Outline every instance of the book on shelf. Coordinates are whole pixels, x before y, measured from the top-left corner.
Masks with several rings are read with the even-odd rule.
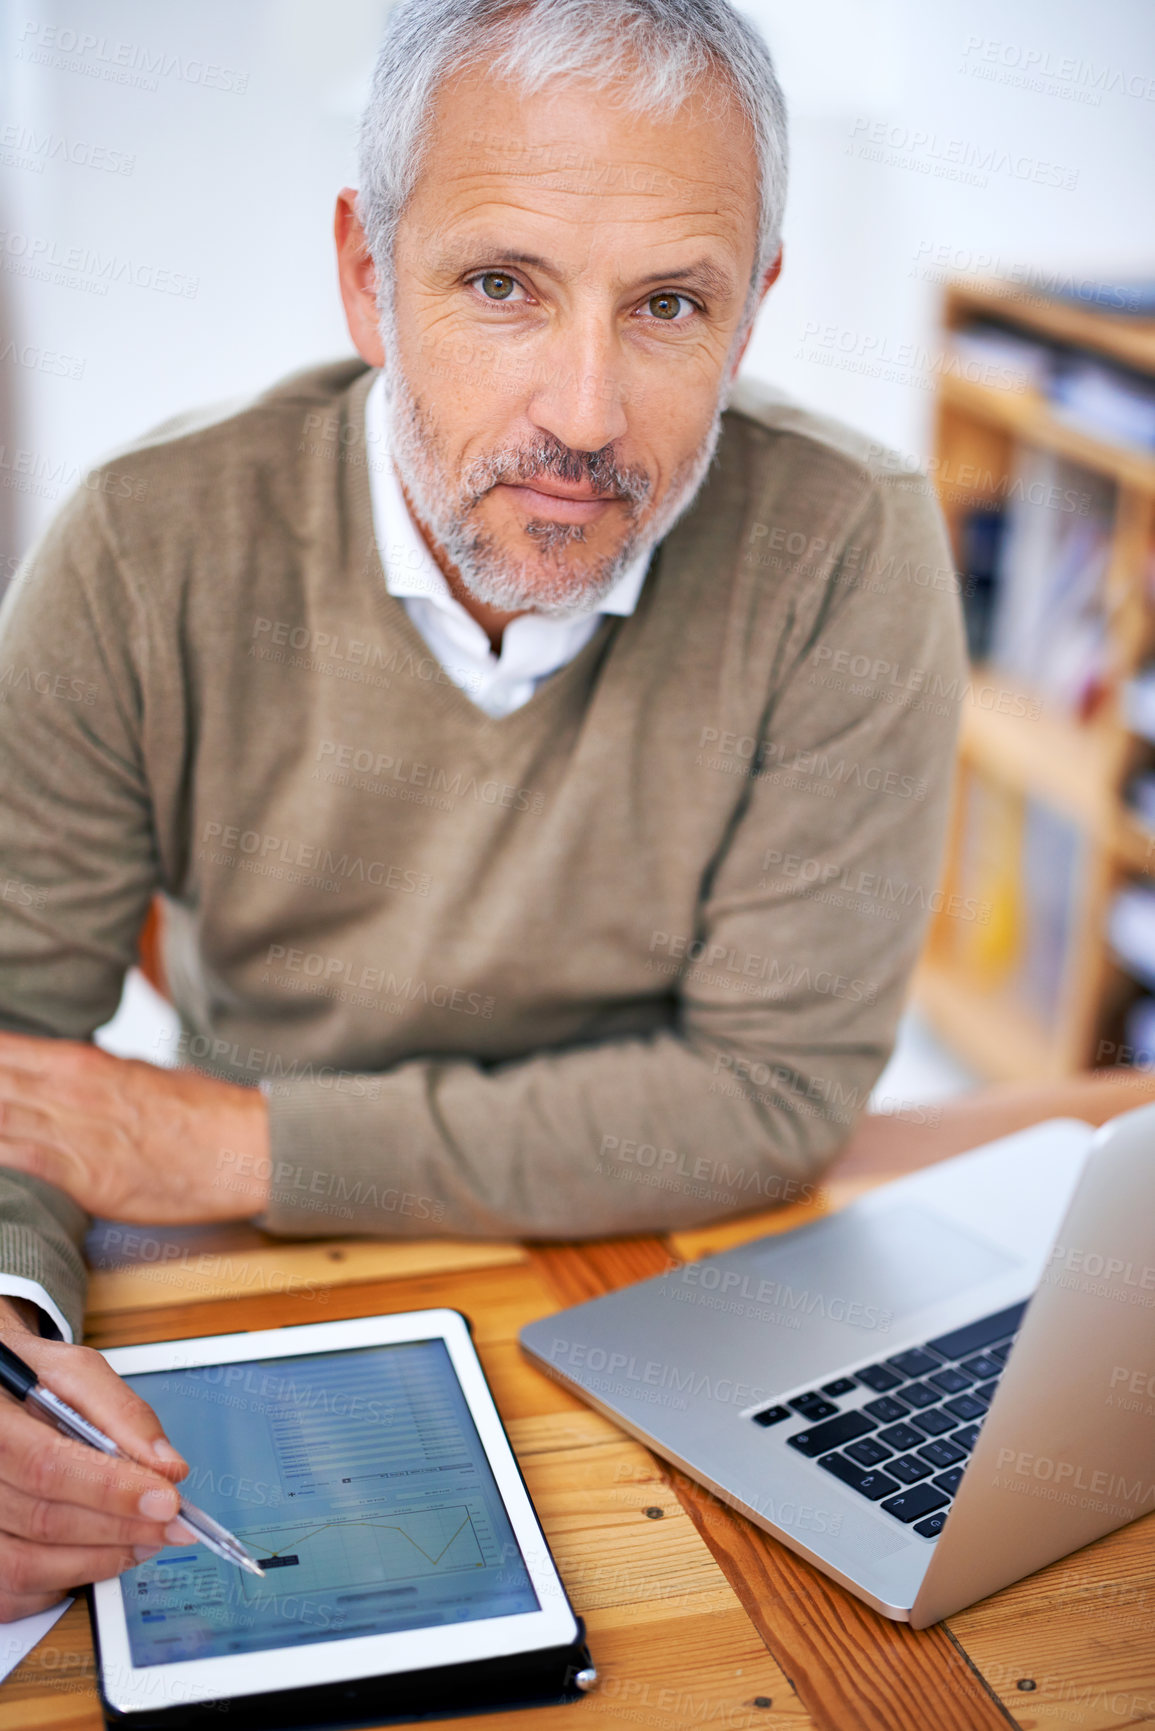
[[[1115,491],[1111,483],[1055,454],[1026,447],[1018,452],[1003,511],[978,505],[961,517],[959,555],[964,574],[964,611],[972,656],[1011,677],[1063,713],[1081,720],[1093,715],[1106,691],[1112,663],[1104,585],[1114,529]]]
[[[1155,666],[1149,664],[1137,670],[1134,676],[1123,684],[1121,691],[1123,720],[1129,731],[1155,745]]]
[[[1132,778],[1126,788],[1126,805],[1145,830],[1155,832],[1155,771],[1148,769],[1137,772]]]
[[[1019,393],[1029,390],[1045,393],[1049,390],[1055,359],[1053,346],[1045,340],[1025,335],[992,320],[979,318],[951,332],[951,340],[956,370],[962,378],[989,388]]]
[[[1058,357],[1046,389],[1056,416],[1107,441],[1155,451],[1155,383],[1137,373],[1079,352]]]
[[[1045,804],[1002,787],[972,771],[963,784],[956,888],[963,908],[974,912],[974,919],[953,921],[949,934],[939,936],[954,963],[962,967],[975,986],[1016,1002],[1041,1026],[1052,1029],[1059,1022],[1081,888],[1085,842],[1078,827]]]
[[[973,663],[982,664],[989,659],[996,596],[998,589],[1002,537],[1006,519],[1003,509],[975,507],[964,514],[960,526],[960,562],[964,578],[962,593],[968,655]]]
[[[1057,418],[1099,439],[1144,451],[1155,451],[1155,381],[1142,371],[1074,344],[1027,332],[988,316],[978,316],[950,332],[954,371],[965,380],[1015,395],[1031,391],[1046,401]]]
[[[1128,1053],[1119,1060],[1144,1069],[1155,1069],[1155,996],[1145,994],[1134,1001],[1126,1014],[1124,1024],[1124,1043]]]
[[[1121,688],[1121,715],[1124,724],[1131,734],[1149,746],[1155,745],[1155,666],[1148,665],[1139,669]],[[1124,789],[1125,804],[1144,829],[1155,833],[1155,771],[1150,752],[1146,752],[1129,778]]]
[[[1016,990],[1032,1014],[1045,1025],[1053,1026],[1058,1020],[1082,885],[1084,838],[1078,827],[1040,801],[1025,800],[1022,859],[1023,930]]]
[[[1129,974],[1149,990],[1155,991],[1155,888],[1140,883],[1130,883],[1117,891],[1109,909],[1107,919],[1107,939],[1116,959]]]
[[[1006,790],[973,773],[965,776],[960,785],[960,841],[955,864],[956,877],[952,887],[962,908],[975,911],[973,920],[941,920],[936,937],[940,950],[945,950],[953,963],[962,967],[979,987],[993,990],[1001,986],[1013,970],[1017,957],[1022,918],[1020,904],[1021,802]]]

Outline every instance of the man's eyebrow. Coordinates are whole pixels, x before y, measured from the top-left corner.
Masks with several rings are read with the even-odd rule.
[[[728,273],[708,259],[701,258],[685,266],[653,273],[628,286],[640,292],[652,285],[678,282],[720,300],[728,299],[734,292],[733,280]],[[502,263],[540,270],[559,281],[567,281],[566,276],[557,265],[539,255],[502,248],[499,244],[490,245],[483,240],[451,255],[445,255],[439,261],[440,270],[447,275],[455,274],[471,257],[492,259],[495,265]]]
[[[684,267],[654,274],[643,279],[634,286],[644,288],[656,283],[679,282],[691,287],[697,287],[706,295],[725,300],[734,292],[733,281],[728,273],[707,259],[701,259]]]

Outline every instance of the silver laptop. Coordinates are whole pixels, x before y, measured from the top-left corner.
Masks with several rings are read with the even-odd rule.
[[[1052,1120],[878,1189],[838,1213],[788,1233],[769,1236],[532,1323],[519,1338],[533,1362],[886,1616],[924,1627],[1155,1508],[1155,1104],[1120,1116],[1097,1132],[1074,1120]]]

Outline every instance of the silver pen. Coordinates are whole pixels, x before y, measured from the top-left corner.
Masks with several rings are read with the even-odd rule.
[[[107,1455],[142,1465],[93,1424],[42,1383],[33,1369],[7,1346],[0,1342],[0,1385],[18,1399],[33,1407],[62,1433]],[[265,1571],[239,1540],[210,1516],[181,1496],[177,1515],[212,1553],[252,1574],[264,1578]]]

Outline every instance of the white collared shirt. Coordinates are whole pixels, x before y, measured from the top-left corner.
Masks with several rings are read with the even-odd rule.
[[[366,401],[366,443],[374,531],[389,593],[401,599],[412,621],[449,676],[468,694],[474,703],[492,717],[504,717],[528,701],[541,681],[571,661],[592,637],[605,614],[628,616],[634,612],[649,563],[649,552],[638,555],[594,611],[560,619],[527,613],[512,620],[504,630],[500,655],[493,652],[486,632],[453,596],[409,510],[390,456],[382,374],[372,384]]]

